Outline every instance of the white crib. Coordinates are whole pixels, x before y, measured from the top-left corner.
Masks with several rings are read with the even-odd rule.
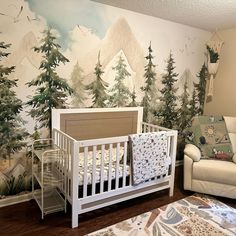
[[[147,194],[157,191],[169,188],[169,195],[173,196],[175,166],[177,135],[177,131],[142,122],[143,109],[140,107],[130,107],[126,108],[109,108],[71,109],[54,109],[52,112],[52,136],[55,144],[67,152],[68,157],[64,164],[62,160],[58,164],[58,168],[62,174],[66,176],[66,184],[62,190],[72,206],[72,228],[78,227],[78,215],[90,211],[123,201]],[[130,173],[130,164],[127,150],[129,139],[129,134],[144,132],[157,132],[163,130],[167,131],[168,141],[167,154],[171,159],[171,163],[168,171],[164,175],[158,176],[136,186],[132,185]]]

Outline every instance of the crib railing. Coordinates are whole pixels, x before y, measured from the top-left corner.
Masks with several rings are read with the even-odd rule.
[[[79,197],[84,198],[98,194],[101,194],[105,192],[109,192],[113,190],[117,190],[119,188],[124,188],[124,187],[132,184],[130,180],[128,184],[126,180],[127,174],[127,156],[128,136],[121,136],[119,137],[105,138],[101,139],[80,141],[79,143],[80,151],[80,159],[83,158],[83,175],[79,175],[81,179],[78,181],[83,183],[83,189],[79,189],[82,193],[79,192]],[[88,163],[89,155],[92,155],[92,163],[90,166]],[[91,180],[90,184],[88,180],[89,175],[91,176]],[[97,158],[101,159],[97,164]],[[99,177],[99,181],[96,181],[96,177]],[[87,192],[90,188],[90,193]],[[121,149],[123,150],[121,153]]]
[[[66,183],[65,187],[63,184],[61,191],[65,194],[67,195],[67,199],[70,199],[71,197],[71,189],[70,187],[72,183],[71,182],[71,167],[72,157],[74,152],[73,148],[76,141],[76,140],[72,138],[63,132],[59,130],[55,129],[53,129],[52,136],[54,143],[59,147],[65,152],[66,152],[66,158],[58,160],[57,167],[59,173],[65,178],[66,178]]]
[[[166,131],[170,131],[170,129],[166,128],[156,125],[150,124],[145,122],[141,122],[142,129],[142,133],[151,132]]]
[[[130,168],[130,163],[128,163],[128,144],[129,140],[128,136],[124,136],[89,140],[77,141],[61,131],[53,128],[53,137],[55,144],[67,152],[67,160],[59,166],[61,173],[66,176],[66,186],[63,187],[63,191],[67,194],[67,198],[72,201],[72,204],[77,205],[77,199],[86,199],[89,197],[93,198],[99,195],[112,195],[112,192],[117,191],[124,192],[132,186],[132,180],[130,175],[129,177],[129,169],[127,172],[127,164]],[[171,157],[172,163],[169,172],[166,177],[171,176],[173,183],[173,174],[175,166],[175,155],[177,135],[177,131],[170,130],[162,127],[142,122],[141,124],[142,128],[142,132],[149,132],[168,131],[168,142],[167,155]],[[162,176],[158,176],[153,179],[158,182]],[[89,154],[92,158],[92,162],[88,164]],[[97,164],[97,159],[101,160]]]

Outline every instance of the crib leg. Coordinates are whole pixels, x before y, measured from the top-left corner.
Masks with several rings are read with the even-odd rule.
[[[173,197],[174,187],[172,184],[169,190],[169,197]]]
[[[74,228],[78,227],[78,212],[76,212],[76,211],[72,209],[72,228]]]

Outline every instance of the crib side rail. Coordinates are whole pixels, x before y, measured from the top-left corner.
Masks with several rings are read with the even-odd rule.
[[[78,178],[82,178],[78,181],[83,183],[82,197],[85,198],[89,196],[93,196],[97,194],[101,194],[105,192],[110,192],[110,191],[119,189],[131,184],[132,183],[127,183],[126,179],[128,170],[127,167],[127,159],[128,136],[121,136],[117,137],[107,138],[79,141],[80,153],[80,160],[83,160],[83,169],[80,171],[84,174]],[[88,164],[88,160],[92,158],[92,162]],[[99,176],[99,180],[96,180],[97,176]]]
[[[166,131],[171,131],[171,129],[170,129],[156,125],[144,122],[141,122],[142,130],[143,133],[147,132],[151,132]]]
[[[69,186],[71,185],[70,181],[71,181],[69,176],[70,174],[72,161],[74,154],[74,146],[76,142],[76,140],[72,138],[63,132],[55,128],[54,128],[52,133],[52,137],[54,142],[58,147],[64,151],[65,155],[65,157],[64,158],[59,160],[57,167],[59,172],[65,179],[65,183],[61,189],[64,194],[66,194],[68,200],[71,196],[71,190]]]

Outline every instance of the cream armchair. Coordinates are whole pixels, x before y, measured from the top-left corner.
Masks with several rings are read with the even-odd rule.
[[[203,193],[231,198],[236,199],[236,117],[224,117],[229,135],[231,141],[234,154],[232,162],[226,161],[217,160],[201,159],[201,154],[199,148],[192,144],[186,144],[184,152],[184,189],[193,191]]]

